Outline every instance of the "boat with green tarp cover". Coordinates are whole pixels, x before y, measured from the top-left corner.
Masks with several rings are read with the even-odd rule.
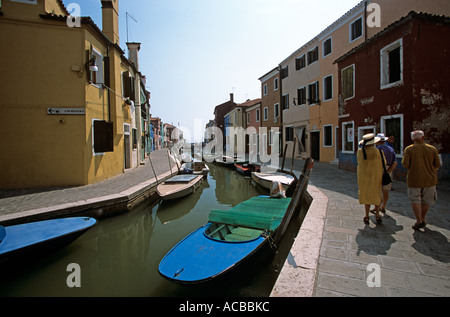
[[[159,273],[166,278],[171,281],[183,284],[197,284],[206,282],[221,276],[235,268],[240,264],[247,260],[266,244],[270,243],[272,248],[276,249],[277,244],[293,214],[300,209],[309,179],[308,175],[312,167],[312,163],[306,174],[298,184],[293,196],[289,198],[272,198],[268,196],[258,196],[243,202],[228,210],[211,210],[207,224],[199,228],[187,236],[171,249],[159,263]]]

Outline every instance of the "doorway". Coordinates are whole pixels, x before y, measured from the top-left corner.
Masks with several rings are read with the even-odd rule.
[[[130,169],[131,167],[131,151],[130,132],[130,125],[128,124],[124,124],[124,168],[126,169]]]
[[[311,150],[311,158],[312,158],[316,161],[320,161],[320,132],[318,131],[316,132],[310,132],[311,142],[310,140]]]

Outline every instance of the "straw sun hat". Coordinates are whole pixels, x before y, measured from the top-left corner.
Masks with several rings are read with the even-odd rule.
[[[364,145],[372,145],[380,141],[381,138],[372,133],[371,133],[363,136],[363,139],[358,143],[363,146]]]

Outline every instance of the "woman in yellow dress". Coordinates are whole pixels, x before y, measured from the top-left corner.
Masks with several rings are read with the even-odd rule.
[[[361,147],[357,153],[357,175],[359,191],[358,192],[360,204],[365,204],[365,212],[364,223],[369,224],[369,213],[371,205],[375,205],[376,221],[379,225],[382,221],[379,212],[382,196],[381,197],[382,182],[383,168],[381,158],[385,159],[383,154],[374,146],[381,139],[376,137],[373,133],[369,134],[366,134],[360,142]]]

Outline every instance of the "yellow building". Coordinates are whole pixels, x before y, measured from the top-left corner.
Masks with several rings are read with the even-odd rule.
[[[125,96],[127,86],[135,83],[129,74],[136,73],[132,63],[124,57],[124,53],[119,46],[118,0],[102,1],[103,31],[99,29],[89,17],[77,18],[68,18],[69,13],[60,0],[2,0],[0,11],[0,38],[3,46],[0,52],[0,123],[3,129],[2,148],[0,155],[0,188],[18,188],[85,185],[97,182],[123,173],[126,150],[124,140],[127,125],[131,127],[130,101]]]

